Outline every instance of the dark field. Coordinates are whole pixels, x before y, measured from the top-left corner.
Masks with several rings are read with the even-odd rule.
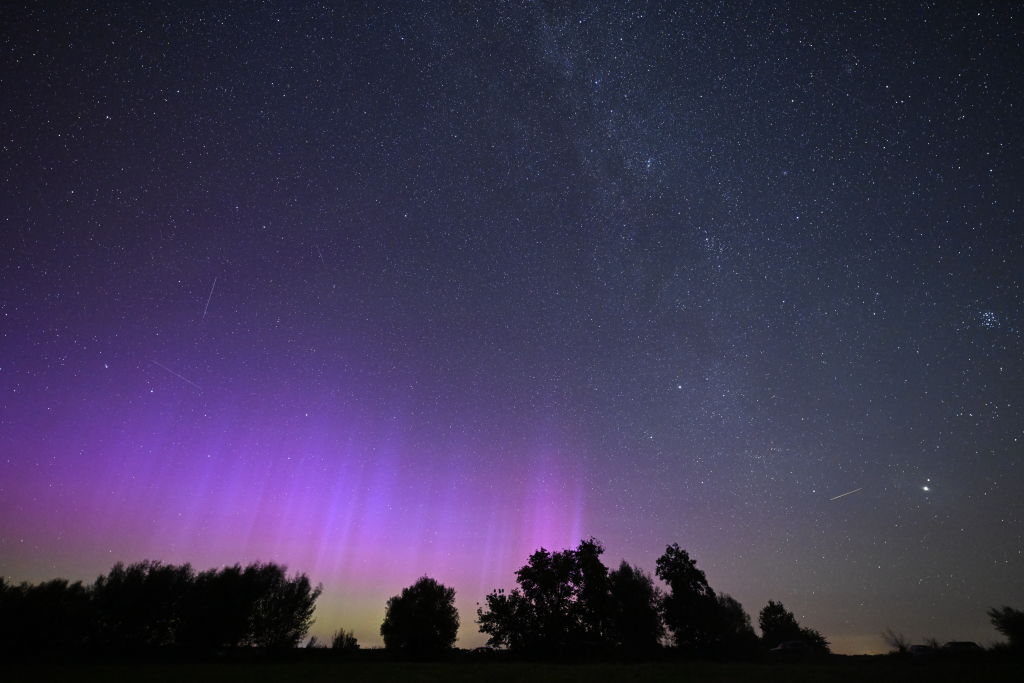
[[[419,682],[520,681],[531,683],[609,681],[664,682],[695,681],[721,683],[763,683],[919,681],[923,683],[981,681],[1024,681],[1024,661],[1005,659],[988,659],[973,661],[936,662],[921,664],[882,657],[836,657],[824,661],[804,663],[726,664],[700,662],[565,664],[508,662],[412,663],[347,661],[325,658],[291,661],[207,662],[135,662],[108,664],[16,664],[2,678],[7,681],[66,681],[70,683],[151,681],[191,683],[248,683],[294,681],[305,683],[357,681]]]

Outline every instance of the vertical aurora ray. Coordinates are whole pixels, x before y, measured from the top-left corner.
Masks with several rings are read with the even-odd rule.
[[[834,3],[628,3],[327,3],[280,8],[250,3],[107,3],[6,3],[0,231],[0,573],[10,579],[93,578],[116,561],[152,558],[202,567],[261,559],[283,562],[325,584],[317,633],[344,626],[373,644],[386,598],[425,572],[457,589],[466,646],[480,642],[472,623],[476,601],[500,585],[540,546],[564,549],[591,535],[606,543],[609,567],[625,559],[649,571],[668,542],[688,548],[715,589],[735,595],[751,613],[776,598],[850,654],[885,647],[877,636],[887,625],[912,637],[990,640],[987,606],[1024,603],[1022,538],[1024,337],[1021,125],[1021,16],[1014,2],[950,3],[909,12],[899,3],[872,3],[852,12]]]
[[[473,606],[489,589],[510,584],[512,573],[537,547],[563,548],[578,541],[585,512],[583,476],[566,446],[541,445],[503,453],[502,461],[516,466],[480,466],[487,456],[452,438],[435,445],[416,442],[413,431],[395,422],[343,416],[297,424],[295,415],[258,408],[247,412],[234,408],[222,412],[221,421],[184,419],[195,411],[172,407],[93,429],[86,437],[54,432],[37,466],[25,462],[18,493],[4,497],[2,515],[11,527],[56,551],[66,546],[69,561],[41,567],[32,562],[40,549],[8,545],[5,573],[16,579],[41,580],[58,574],[89,580],[114,562],[147,559],[191,563],[198,568],[258,560],[284,563],[327,587],[316,631],[322,635],[340,625],[355,629],[363,642],[374,643],[385,598],[426,572],[457,587],[464,612],[464,635],[474,642]],[[77,425],[85,416],[66,413],[61,419]],[[364,615],[371,623],[353,622],[351,615]]]

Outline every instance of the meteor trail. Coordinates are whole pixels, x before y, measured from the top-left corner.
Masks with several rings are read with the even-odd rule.
[[[831,502],[838,499],[852,494],[862,490],[863,486],[859,488],[855,489],[841,494],[829,499]]]
[[[164,365],[154,360],[152,362],[159,367],[178,378],[191,385],[200,391],[202,391],[201,387],[192,381],[183,376]]]
[[[218,278],[215,276],[206,304],[204,308],[203,319],[206,317],[209,305],[213,295],[216,284]]]

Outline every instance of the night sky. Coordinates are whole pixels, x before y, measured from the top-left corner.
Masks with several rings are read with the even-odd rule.
[[[363,645],[375,645],[386,599],[425,573],[455,588],[463,623],[458,646],[478,646],[474,607],[540,547],[562,549],[592,535],[604,542],[609,566],[626,559],[649,570],[669,542],[688,549],[715,589],[734,595],[754,617],[769,599],[780,600],[842,652],[879,652],[886,626],[910,638],[999,640],[984,611],[1002,604],[1024,607],[1024,104],[1021,6],[1008,2],[857,2],[846,3],[516,2],[270,3],[4,3],[0,13],[0,573],[9,580],[93,579],[119,561],[190,562],[198,568],[258,560],[282,562],[324,584],[314,634],[351,627]]]

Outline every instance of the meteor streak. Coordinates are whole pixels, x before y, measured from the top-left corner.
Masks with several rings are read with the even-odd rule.
[[[859,488],[855,489],[841,494],[829,499],[830,501],[834,501],[838,499],[852,494],[862,490],[863,486]]]
[[[173,370],[162,364],[154,360],[152,362],[159,367],[178,378],[191,385],[200,391],[202,391],[202,388],[194,382],[183,376]]]
[[[203,315],[203,320],[206,317],[210,303],[213,295],[217,280],[217,277],[215,276],[209,295],[204,308]]]

